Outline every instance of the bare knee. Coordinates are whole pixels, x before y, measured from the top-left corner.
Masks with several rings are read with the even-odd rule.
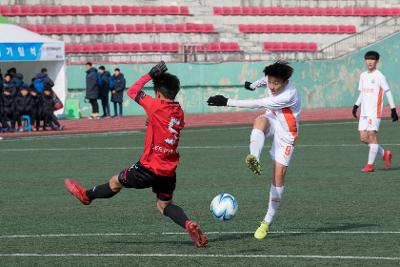
[[[368,133],[364,132],[360,132],[360,140],[362,143],[369,144],[369,142],[370,142]]]
[[[258,129],[266,133],[269,127],[269,123],[267,119],[263,116],[259,116],[254,120],[253,127],[253,128]]]
[[[123,187],[123,185],[119,182],[118,177],[117,175],[116,175],[112,177],[109,182],[109,185],[112,191],[117,192],[119,192]]]
[[[168,205],[172,204],[172,201],[163,201],[157,198],[156,203],[156,205],[161,214],[164,215],[164,210]]]

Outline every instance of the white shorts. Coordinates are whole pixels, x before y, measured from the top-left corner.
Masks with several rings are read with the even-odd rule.
[[[289,166],[290,161],[294,151],[294,145],[286,141],[281,137],[288,133],[280,126],[279,121],[277,121],[274,115],[268,110],[263,116],[269,120],[270,126],[269,131],[265,136],[272,141],[272,146],[270,150],[270,155],[273,160],[285,166]]]
[[[359,122],[358,130],[361,131],[379,131],[379,128],[381,120],[380,118],[370,117],[362,116],[364,117],[360,117]]]

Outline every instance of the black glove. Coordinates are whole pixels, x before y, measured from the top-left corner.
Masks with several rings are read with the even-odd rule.
[[[245,86],[245,89],[253,91],[256,90],[250,87],[250,86],[252,83],[248,81],[245,81],[244,88]]]
[[[394,122],[398,120],[398,115],[396,109],[397,108],[393,108],[392,110],[391,108],[391,114],[392,122]]]
[[[352,114],[354,118],[357,118],[357,111],[359,106],[358,105],[354,105],[352,110]]]
[[[149,73],[152,79],[156,78],[160,75],[168,70],[166,65],[164,61],[160,61],[157,65],[153,66]]]
[[[207,101],[208,105],[211,106],[226,106],[227,104],[228,98],[227,98],[222,95],[218,95],[214,96],[211,96]]]

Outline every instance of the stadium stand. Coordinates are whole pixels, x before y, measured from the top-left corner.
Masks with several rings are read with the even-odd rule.
[[[269,0],[246,1],[242,6],[232,6],[234,2],[226,0],[216,2],[208,0],[198,1],[185,1],[183,6],[165,6],[165,2],[156,0],[152,1],[138,1],[134,3],[125,0],[108,2],[104,0],[86,2],[82,4],[77,0],[62,1],[54,0],[54,5],[50,5],[48,1],[40,0],[33,0],[31,5],[0,5],[0,14],[7,16],[10,21],[19,24],[32,31],[65,41],[70,61],[85,61],[85,56],[101,56],[102,61],[112,61],[112,53],[126,53],[128,62],[130,54],[135,54],[135,61],[142,52],[141,62],[158,60],[160,56],[151,54],[167,52],[177,55],[168,59],[175,61],[184,60],[180,53],[212,53],[205,60],[259,60],[277,57],[273,53],[279,53],[279,57],[300,59],[324,56],[324,51],[329,47],[347,39],[353,35],[360,34],[376,25],[383,25],[400,15],[400,6],[395,4],[388,5],[386,0],[345,1],[311,0],[300,1],[290,0],[281,1]],[[394,31],[385,26],[387,32]],[[345,48],[350,49],[356,48],[350,45]],[[194,56],[193,60],[203,60]]]

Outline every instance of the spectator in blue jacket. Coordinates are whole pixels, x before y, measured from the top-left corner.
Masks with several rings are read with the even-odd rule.
[[[100,66],[98,69],[98,77],[99,97],[100,98],[102,105],[103,113],[102,118],[109,117],[110,115],[109,97],[110,87],[110,83],[112,82],[110,72],[106,70],[104,66]]]
[[[114,86],[115,87],[111,89],[112,96],[111,94],[111,101],[113,102],[114,108],[114,116],[112,117],[119,116],[123,117],[123,104],[122,106],[123,100],[123,93],[126,87],[126,81],[123,74],[121,73],[119,68],[114,69],[114,74],[112,77]],[[117,108],[118,105],[119,111]]]

